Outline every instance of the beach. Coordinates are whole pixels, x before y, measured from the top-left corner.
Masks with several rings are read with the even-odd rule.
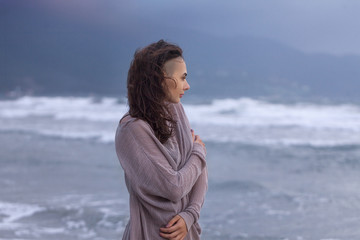
[[[108,144],[101,144],[90,141],[45,137],[35,134],[13,133],[0,133],[2,147],[0,152],[1,164],[1,197],[0,210],[3,217],[0,226],[0,239],[118,239],[128,218],[128,211],[127,194],[123,179],[123,175],[112,145]],[[109,233],[101,234],[102,238],[97,238],[97,231]]]
[[[264,131],[264,126],[236,126],[226,121],[220,130],[209,124],[200,126],[193,112],[189,113],[191,125],[204,139],[207,149],[207,160],[209,176],[209,188],[200,217],[203,240],[224,239],[293,239],[297,240],[314,239],[359,239],[360,194],[358,190],[360,186],[360,141],[357,128],[357,112],[348,111],[348,128],[329,127],[331,122],[326,123],[326,130],[313,128],[314,135],[300,136],[297,132],[311,132],[306,126],[300,131],[296,127],[268,125]],[[111,116],[110,120],[95,118],[79,120],[77,116],[48,108],[55,112],[64,115],[55,117],[47,110],[35,108],[29,116],[14,108],[14,103],[5,111],[2,105],[0,135],[0,240],[38,239],[63,239],[120,239],[129,218],[128,199],[123,173],[115,152],[113,139],[118,117]],[[212,105],[184,105],[185,110],[208,108],[211,114],[215,114]],[[222,132],[229,131],[229,125],[236,134],[232,139],[221,138]],[[221,113],[231,120],[231,109],[222,109]],[[338,137],[331,139],[322,135],[329,132]],[[87,135],[89,128],[99,135]],[[82,116],[92,116],[87,111],[83,110]],[[333,106],[339,112],[344,106]],[[78,115],[84,107],[77,107]],[[219,134],[213,137],[209,132]],[[256,130],[258,134],[250,133]]]

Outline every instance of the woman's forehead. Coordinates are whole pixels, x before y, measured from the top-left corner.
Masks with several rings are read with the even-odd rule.
[[[180,72],[180,74],[186,73],[186,66],[185,62],[182,57],[178,57],[173,59],[172,59],[166,62],[165,62],[164,66],[164,70],[165,70],[167,74],[171,75],[175,73],[176,72]]]

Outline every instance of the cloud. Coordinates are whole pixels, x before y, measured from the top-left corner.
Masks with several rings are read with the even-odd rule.
[[[198,31],[220,36],[250,35],[270,38],[295,47],[307,52],[324,52],[336,54],[350,53],[355,54],[360,54],[360,32],[355,30],[359,28],[360,22],[360,1],[324,0],[306,0],[296,1],[280,0],[224,1],[201,1],[186,1],[166,3],[159,1],[163,4],[160,9],[153,8],[152,11],[144,12],[143,17],[150,21],[169,26],[180,26]],[[142,4],[139,4],[140,11],[143,11]],[[152,5],[144,5],[150,10]],[[159,11],[157,15],[153,12]]]
[[[11,6],[14,13],[20,8],[28,11],[29,15],[33,12],[50,15],[54,18],[62,19],[65,21],[111,32],[136,32],[142,26],[157,28],[160,33],[164,29],[189,29],[199,32],[203,32],[220,37],[225,36],[250,35],[273,39],[292,46],[307,52],[321,52],[337,54],[360,54],[360,34],[358,30],[360,26],[360,1],[340,0],[299,0],[295,1],[283,0],[253,0],[249,1],[241,0],[218,1],[212,0],[201,0],[193,1],[189,0],[177,1],[155,0],[151,1],[143,0],[109,0],[105,1],[93,0],[75,0],[71,1],[55,0],[18,1],[8,0],[2,2],[3,6]],[[9,7],[5,8],[4,12],[9,11]],[[23,18],[27,15],[25,11]]]

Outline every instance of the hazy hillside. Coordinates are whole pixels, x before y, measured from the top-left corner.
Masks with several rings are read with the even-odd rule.
[[[166,29],[151,25],[139,26],[135,29],[125,28],[114,31],[89,26],[84,23],[75,22],[54,16],[50,13],[25,10],[14,12],[8,11],[1,15],[0,61],[0,93],[4,94],[16,88],[26,91],[30,90],[35,94],[84,94],[93,93],[110,95],[124,94],[127,70],[135,49],[162,38],[178,44],[183,48],[187,63],[192,93],[207,96],[277,96],[281,97],[298,96],[340,97],[358,98],[357,92],[360,87],[360,56],[337,57],[329,55],[305,54],[280,43],[267,39],[244,36],[231,38],[219,37],[177,28]],[[11,22],[18,27],[15,28],[5,23]]]

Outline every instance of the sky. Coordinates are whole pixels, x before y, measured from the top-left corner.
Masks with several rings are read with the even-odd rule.
[[[189,64],[188,70],[193,72],[197,82],[193,84],[193,90],[199,89],[205,84],[211,83],[215,92],[218,81],[228,81],[227,85],[238,84],[245,94],[251,90],[258,94],[278,92],[283,93],[283,89],[272,90],[274,86],[288,89],[292,86],[304,86],[316,95],[320,92],[324,94],[358,95],[354,86],[358,86],[360,57],[360,1],[356,0],[186,0],[178,1],[154,0],[0,0],[0,86],[0,92],[6,92],[21,88],[37,93],[53,93],[98,91],[105,94],[118,89],[124,89],[128,67],[135,50],[161,38],[180,45]],[[267,86],[261,93],[259,86]],[[339,92],[339,86],[344,88]]]
[[[346,54],[360,54],[360,31],[356,30],[360,28],[360,1],[344,0],[253,0],[249,1],[213,1],[209,4],[204,1],[194,1],[193,6],[190,6],[191,11],[186,11],[187,8],[179,6],[180,11],[185,13],[186,18],[180,20],[195,29],[218,35],[226,35],[230,36],[241,35],[248,35],[259,36],[276,40],[289,45],[306,52],[321,52],[339,55]]]
[[[218,36],[231,36],[244,35],[257,36],[275,40],[309,53],[326,53],[338,55],[360,55],[360,5],[360,1],[354,0],[248,0],[230,0],[226,1],[202,0],[167,1],[163,0],[109,0],[105,1],[97,0],[74,0],[70,1],[58,0],[36,0],[27,2],[28,8],[35,7],[44,9],[60,17],[113,31],[121,28],[136,31],[136,26],[150,24],[161,26],[190,29]],[[0,0],[0,4],[24,5],[26,1],[10,0]]]

